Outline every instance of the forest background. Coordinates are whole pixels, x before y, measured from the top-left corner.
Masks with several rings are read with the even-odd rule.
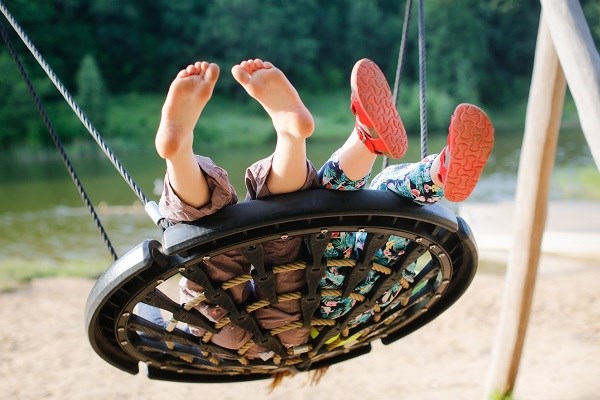
[[[202,142],[219,146],[247,145],[274,138],[263,113],[234,83],[228,72],[231,66],[244,59],[259,58],[272,61],[286,73],[315,114],[320,137],[346,136],[348,119],[348,76],[355,61],[366,56],[379,64],[392,84],[396,70],[405,3],[394,0],[302,0],[288,1],[266,0],[155,0],[97,0],[8,0],[5,4],[97,128],[114,146],[130,149],[153,145],[148,138],[156,129],[163,99],[169,84],[179,69],[196,60],[207,60],[221,64],[222,72],[209,117],[203,118]],[[426,26],[428,123],[431,129],[444,129],[455,104],[462,102],[477,103],[494,112],[496,129],[513,129],[524,123],[522,117],[527,100],[541,6],[535,0],[426,0],[424,4]],[[0,155],[42,155],[52,144],[34,107],[27,89],[5,47],[0,45]],[[7,29],[64,144],[76,150],[90,142],[76,117],[11,29]],[[401,80],[399,106],[409,132],[419,133],[419,117],[417,12],[415,6],[408,35],[406,59]],[[582,5],[595,42],[600,41],[600,1],[583,0]],[[264,124],[265,135],[244,135],[249,126]]]

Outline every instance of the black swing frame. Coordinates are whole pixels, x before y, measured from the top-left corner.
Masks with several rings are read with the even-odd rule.
[[[166,229],[162,244],[155,240],[144,241],[114,263],[97,281],[90,294],[85,309],[85,324],[92,347],[105,361],[122,370],[136,375],[139,371],[139,362],[147,363],[147,377],[154,379],[187,382],[235,382],[267,378],[272,374],[287,369],[295,372],[324,367],[370,352],[372,340],[381,339],[382,344],[389,344],[420,328],[438,316],[455,302],[466,290],[475,275],[478,255],[472,233],[466,223],[441,203],[421,207],[386,191],[342,192],[318,189],[227,206],[218,213],[195,223],[182,223]],[[197,337],[177,331],[167,332],[151,325],[133,313],[136,303],[156,298],[156,287],[176,274],[193,275],[194,270],[202,270],[202,260],[230,249],[259,245],[267,241],[294,236],[313,237],[328,231],[364,231],[371,235],[396,235],[409,239],[412,247],[403,264],[397,266],[398,273],[418,255],[429,252],[433,263],[440,267],[443,280],[434,294],[424,299],[412,299],[406,306],[390,311],[385,317],[401,314],[387,325],[382,324],[366,337],[368,341],[322,353],[312,358],[304,355],[301,362],[291,365],[260,361],[246,366],[225,361],[216,366],[203,360],[202,352],[216,350]],[[342,331],[348,318],[325,331],[330,337]],[[149,327],[149,332],[160,335],[160,342],[154,342],[138,334]],[[169,311],[185,316],[178,304],[172,304]],[[184,353],[193,358],[193,362],[183,361],[179,356]],[[176,343],[174,350],[164,346],[164,340]],[[235,304],[233,313],[244,313]]]

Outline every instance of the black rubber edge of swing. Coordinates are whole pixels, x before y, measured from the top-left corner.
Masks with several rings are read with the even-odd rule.
[[[114,283],[126,280],[155,264],[155,259],[161,244],[155,240],[146,240],[131,249],[114,263],[98,278],[89,295],[85,307],[85,326],[91,346],[106,362],[124,371],[134,374],[139,373],[138,361],[134,360],[116,346],[111,346],[105,342],[103,333],[98,329],[96,324],[92,329],[92,321],[97,319],[104,305],[103,300],[108,299],[119,290],[119,286]]]
[[[447,290],[447,294],[441,298],[423,315],[414,322],[400,328],[380,340],[385,345],[392,343],[404,337],[426,325],[445,311],[451,306],[461,297],[471,284],[476,274],[478,262],[478,250],[472,231],[468,225],[461,217],[456,217],[460,227],[457,232],[461,238],[461,242],[464,248],[461,266],[457,271],[454,271],[454,275]],[[473,266],[467,269],[466,266]]]
[[[271,197],[267,200],[258,200],[226,207],[218,213],[204,218],[199,222],[173,226],[165,231],[165,242],[170,241],[171,248],[181,252],[194,246],[246,231],[253,237],[263,235],[262,227],[301,221],[306,214],[310,216],[307,220],[314,219],[331,221],[332,227],[337,229],[347,223],[355,229],[351,216],[391,217],[432,223],[456,233],[459,229],[465,229],[469,250],[475,249],[468,227],[448,209],[440,204],[421,206],[385,191],[363,191],[347,193],[323,190],[315,190]],[[89,340],[95,351],[108,363],[128,373],[135,374],[139,372],[138,360],[132,358],[120,348],[113,333],[103,331],[102,327],[113,326],[121,311],[111,305],[111,300],[119,300],[120,296],[135,297],[140,293],[129,293],[127,282],[142,275],[147,271],[151,276],[159,275],[169,269],[165,248],[157,240],[146,240],[133,248],[109,267],[99,278],[90,293],[85,308],[85,320]],[[260,379],[271,377],[257,374],[232,376],[211,374],[203,375],[176,374],[148,366],[148,377],[155,379],[203,383],[216,382],[234,382]],[[328,366],[369,352],[372,346],[366,345],[310,365],[309,370]],[[419,327],[433,319],[457,299],[469,285],[459,284],[461,291],[456,295],[449,289],[447,306],[433,312]],[[393,336],[399,338],[417,329],[413,328],[408,332],[400,331]],[[265,232],[264,236],[271,236],[274,232]],[[98,323],[100,318],[104,318],[104,323]],[[471,269],[473,276],[476,268]]]
[[[434,224],[455,232],[459,229],[455,214],[444,206],[436,203],[424,207],[388,191],[370,190],[347,192],[335,190],[316,189],[289,194],[271,196],[267,199],[240,203],[225,207],[217,213],[203,218],[197,222],[176,224],[165,230],[163,240],[163,252],[168,255],[174,254],[191,248],[200,243],[226,236],[232,232],[253,230],[264,226],[266,221],[270,224],[283,223],[296,220],[308,211],[313,218],[336,217],[341,214],[345,216],[358,215],[389,216],[417,220]],[[337,205],[333,208],[322,205]]]

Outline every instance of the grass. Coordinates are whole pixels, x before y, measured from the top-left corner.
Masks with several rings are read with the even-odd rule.
[[[110,260],[67,260],[55,261],[40,258],[35,260],[27,260],[17,259],[0,261],[0,293],[14,290],[25,285],[34,279],[42,278],[61,277],[78,277],[94,279],[98,277],[110,264]]]
[[[592,165],[588,166],[578,166],[578,167],[566,170],[561,170],[557,172],[557,181],[560,183],[556,186],[562,191],[561,195],[566,199],[571,199],[576,200],[584,198],[590,200],[600,200],[600,173],[596,167]]]

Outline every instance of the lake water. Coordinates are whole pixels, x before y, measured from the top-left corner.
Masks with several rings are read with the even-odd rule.
[[[0,160],[0,264],[13,260],[30,261],[45,259],[59,263],[64,260],[105,260],[109,264],[110,256],[61,161],[27,162],[12,162]],[[91,156],[72,160],[79,176],[94,205],[109,204],[107,211],[100,211],[101,219],[112,242],[119,255],[146,238],[160,238],[160,232],[146,215],[135,208],[118,206],[132,206],[137,198],[106,158]],[[514,197],[522,137],[522,133],[497,132],[495,148],[478,186],[467,202],[511,201]],[[560,190],[579,170],[593,168],[594,163],[582,133],[575,131],[561,131],[551,190],[551,199],[564,199],[570,191]],[[152,152],[118,157],[148,198],[158,201],[155,191],[156,182],[164,175],[164,162]],[[207,150],[208,156],[227,169],[239,195],[243,198],[243,171],[252,161],[270,155],[273,146],[266,146],[227,150]],[[320,166],[339,143],[313,141],[309,146],[309,155],[316,166]],[[439,150],[445,144],[445,134],[431,136],[429,143],[430,153]],[[418,137],[410,137],[412,146],[404,160],[414,161],[419,158]],[[375,173],[382,166],[378,163],[375,167]]]

